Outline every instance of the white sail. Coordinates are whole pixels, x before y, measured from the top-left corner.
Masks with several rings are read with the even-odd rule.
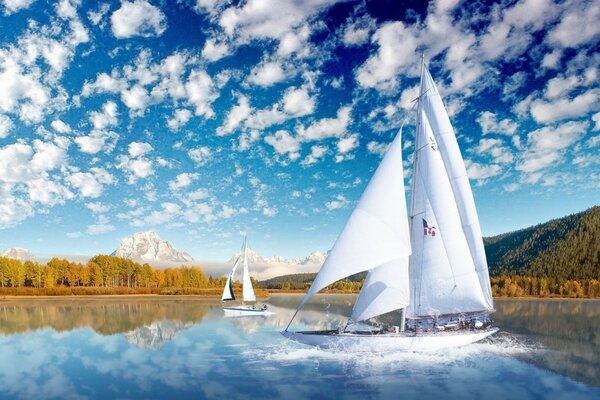
[[[306,295],[299,305],[298,310],[316,293],[330,284],[353,274],[374,268],[410,255],[411,250],[406,211],[400,134],[398,134],[392,143],[356,206]]]
[[[436,141],[448,175],[460,217],[462,222],[462,226],[475,266],[486,303],[485,309],[493,310],[493,303],[487,263],[480,226],[473,196],[463,159],[451,124],[440,95],[427,68],[423,66],[423,72],[420,105],[429,122]]]
[[[228,277],[223,291],[222,298],[221,297],[222,302],[233,300],[235,300],[235,296],[233,292],[233,277],[237,268],[239,263],[240,257],[238,257],[235,262],[233,267]]]
[[[411,240],[414,251],[410,259],[411,287],[411,303],[407,311],[408,317],[429,316],[481,311],[487,309],[487,303],[484,297],[466,238],[463,232],[460,217],[449,179],[427,116],[419,106],[414,161],[413,192],[411,196]]]
[[[256,301],[256,299],[249,273],[247,255],[247,238],[244,242],[243,257],[243,276],[242,280],[243,296],[243,301],[245,302],[247,301],[252,302]]]
[[[391,261],[370,271],[367,276],[359,295],[355,302],[349,322],[356,322],[361,321],[381,315],[408,306],[410,297],[409,280],[409,257],[403,257]]]

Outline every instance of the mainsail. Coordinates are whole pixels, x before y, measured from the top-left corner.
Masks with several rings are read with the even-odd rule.
[[[428,71],[423,62],[421,84],[417,115],[417,126],[415,145],[413,182],[411,198],[411,242],[415,250],[410,259],[410,276],[411,304],[407,311],[408,317],[423,317],[484,311],[491,309],[477,269],[467,233],[463,230],[464,224],[460,210],[465,209],[463,205],[465,195],[474,204],[463,161],[446,112]],[[462,169],[464,176],[459,175]],[[487,264],[485,270],[487,277]]]
[[[462,228],[467,241],[486,303],[484,308],[488,310],[493,309],[493,303],[487,263],[480,226],[473,196],[463,159],[452,126],[438,90],[427,68],[423,66],[421,93],[419,100],[421,109],[428,121],[436,141],[447,172],[462,223]]]
[[[242,280],[243,294],[243,302],[247,301],[252,302],[256,301],[256,299],[249,273],[247,255],[247,237],[244,241],[243,252],[243,276]]]
[[[240,257],[238,257],[235,262],[233,267],[227,279],[222,296],[222,302],[233,300],[235,300],[235,296],[234,294],[232,284],[233,286],[233,277],[237,268],[239,263]]]

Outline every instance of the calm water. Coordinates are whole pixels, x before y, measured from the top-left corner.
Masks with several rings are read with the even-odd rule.
[[[175,398],[312,398],[373,398],[538,399],[600,399],[600,301],[496,301],[495,323],[503,330],[487,341],[462,348],[427,354],[349,354],[320,351],[287,341],[279,333],[287,323],[300,299],[298,295],[276,295],[267,302],[276,315],[269,317],[223,318],[219,302],[205,299],[65,299],[0,301],[0,398],[130,398],[134,399]],[[342,323],[350,312],[353,296],[323,294],[305,308],[295,323],[296,328],[326,328]]]

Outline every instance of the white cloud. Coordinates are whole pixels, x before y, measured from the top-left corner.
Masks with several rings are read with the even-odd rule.
[[[205,165],[212,157],[212,152],[210,148],[205,146],[200,146],[202,147],[195,148],[188,151],[188,156],[199,166]]]
[[[589,126],[587,122],[577,122],[571,121],[555,127],[544,127],[536,130],[528,134],[527,139],[527,148],[516,168],[521,171],[531,173],[559,163],[565,149],[578,141],[585,133]]]
[[[572,98],[560,98],[550,101],[540,100],[535,100],[531,103],[530,110],[533,117],[539,123],[550,123],[564,119],[580,117],[584,116],[590,112],[597,110],[600,106],[600,89],[593,88]]]
[[[102,193],[105,185],[114,183],[115,181],[114,177],[108,172],[102,168],[91,168],[89,172],[76,172],[69,176],[68,179],[72,186],[77,189],[82,197],[86,197],[95,198],[99,197]]]
[[[327,152],[327,148],[323,146],[315,145],[314,144],[311,148],[311,152],[302,162],[303,165],[311,165],[316,163],[321,159],[324,157]]]
[[[494,133],[509,135],[513,135],[516,131],[519,125],[509,119],[505,119],[498,121],[496,116],[493,112],[485,111],[477,118],[477,122],[480,124],[483,134]]]
[[[416,38],[412,32],[401,22],[396,22],[386,23],[379,28],[372,37],[372,41],[378,45],[378,52],[370,57],[356,72],[356,78],[360,85],[367,88],[376,88],[391,89],[396,87],[398,83],[397,76],[401,67],[406,65],[410,62],[415,63],[415,53],[418,43]]]
[[[494,164],[486,165],[475,163],[470,160],[465,160],[465,165],[467,168],[467,173],[469,178],[475,180],[484,180],[498,175],[501,171],[501,166]]]
[[[0,139],[5,138],[9,135],[11,131],[14,127],[14,123],[12,121],[8,116],[0,114]]]
[[[541,66],[548,69],[557,69],[559,66],[562,55],[562,50],[558,49],[556,49],[551,52],[546,54],[545,54],[542,60]]]
[[[10,15],[24,9],[28,8],[35,0],[2,0],[1,2],[4,7],[4,15]]]
[[[124,1],[119,9],[114,12],[111,17],[111,24],[112,32],[115,37],[120,39],[129,38],[136,36],[148,37],[159,36],[166,30],[166,18],[162,11],[145,0],[136,0],[132,2]]]
[[[568,95],[571,91],[575,89],[582,83],[581,79],[575,76],[564,77],[562,76],[558,76],[547,81],[545,90],[544,94],[546,98],[551,99]]]
[[[342,41],[347,46],[360,46],[367,43],[370,37],[370,33],[375,29],[376,25],[376,21],[366,14],[364,17],[358,19],[347,24],[343,30]]]
[[[148,143],[142,142],[131,142],[128,146],[128,152],[130,156],[135,158],[136,157],[142,156],[152,151],[153,151],[153,147]]]
[[[220,43],[213,39],[207,39],[201,53],[201,56],[206,59],[213,62],[218,60],[224,57],[229,54],[229,46],[225,43]]]
[[[60,119],[56,119],[51,122],[51,127],[57,132],[62,134],[66,134],[71,132],[72,131],[70,126],[61,120]]]
[[[263,210],[263,215],[268,216],[266,217],[271,217],[275,216],[278,212],[278,210],[274,207],[264,207]]]
[[[78,231],[74,231],[76,232],[67,232],[66,235],[69,238],[73,239],[80,238],[82,235],[82,233]]]
[[[109,75],[106,73],[100,73],[96,76],[96,80],[92,82],[86,80],[84,84],[82,89],[81,96],[85,97],[89,97],[95,93],[117,93],[125,90],[127,85],[126,81],[115,76]]]
[[[121,99],[123,102],[132,112],[140,114],[143,113],[147,106],[150,101],[150,97],[148,93],[144,87],[138,84],[137,84],[130,89],[121,92]]]
[[[176,109],[174,113],[173,117],[167,120],[167,125],[170,130],[175,131],[179,130],[179,128],[187,123],[191,119],[192,115],[191,111],[187,109]]]
[[[283,108],[286,113],[295,116],[303,116],[311,114],[314,112],[315,104],[315,98],[310,97],[306,88],[291,88],[285,92],[283,99]]]
[[[553,28],[547,35],[547,39],[550,43],[567,48],[575,48],[590,42],[594,40],[600,33],[600,24],[597,23],[600,21],[600,4],[595,0],[590,2],[567,2],[566,12],[563,15],[560,23]]]
[[[249,105],[248,98],[242,95],[238,97],[238,104],[232,108],[228,113],[222,126],[217,129],[217,135],[221,136],[226,135],[231,133],[238,128],[243,121],[250,115],[251,109]]]
[[[110,206],[102,203],[100,202],[89,202],[91,203],[86,203],[85,206],[87,208],[95,214],[100,214],[108,212],[110,210]]]
[[[195,107],[195,113],[198,117],[202,115],[208,118],[212,117],[214,113],[211,106],[212,102],[218,97],[213,80],[205,71],[194,69],[190,74],[185,85],[188,103]]]
[[[115,230],[114,226],[110,224],[92,224],[87,227],[86,232],[89,235],[97,235],[106,233],[111,232]]]
[[[129,174],[128,181],[129,184],[133,184],[140,178],[144,179],[150,176],[154,175],[155,170],[152,161],[142,157],[138,158],[130,158],[124,155],[123,155],[118,158],[118,163],[116,167],[124,171]]]
[[[276,152],[281,155],[287,155],[292,161],[296,160],[299,156],[300,144],[297,138],[293,137],[289,132],[282,130],[278,130],[274,135],[266,136],[265,138],[265,142],[273,147]]]
[[[194,180],[198,178],[198,173],[182,173],[177,175],[175,179],[169,182],[168,186],[172,191],[176,191],[183,188],[188,187]]]
[[[286,74],[283,69],[280,63],[276,61],[262,63],[253,68],[248,77],[249,82],[262,87],[268,87],[282,81],[286,78]]]
[[[383,157],[387,151],[388,147],[389,147],[389,143],[382,143],[374,141],[372,141],[367,144],[367,149],[369,153],[380,155],[378,156]]]
[[[329,210],[333,210],[342,208],[346,207],[349,203],[349,202],[343,195],[339,194],[340,195],[336,195],[334,200],[325,203],[326,208]]]
[[[356,148],[358,145],[358,134],[354,134],[347,137],[340,139],[337,144],[338,154],[345,154]]]
[[[75,143],[79,146],[80,151],[89,154],[95,154],[101,151],[108,153],[113,150],[120,136],[114,132],[110,131],[98,130],[100,131],[93,131],[88,135],[84,136],[80,136],[74,139]]]
[[[102,112],[92,111],[90,113],[90,121],[96,130],[101,130],[118,124],[118,119],[117,104],[112,101],[108,101],[102,105]]]
[[[600,112],[599,112],[592,115],[592,120],[594,121],[595,125],[593,129],[595,131],[600,131]]]
[[[324,118],[315,122],[306,128],[302,126],[298,128],[298,136],[304,141],[320,140],[332,137],[341,137],[346,131],[347,127],[351,121],[351,114],[352,106],[344,106],[338,110],[336,118]]]

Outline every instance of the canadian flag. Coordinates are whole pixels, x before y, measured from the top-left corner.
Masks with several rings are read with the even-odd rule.
[[[435,236],[436,232],[436,227],[434,226],[429,226],[426,220],[424,219],[422,219],[423,223],[424,235],[427,236]]]

